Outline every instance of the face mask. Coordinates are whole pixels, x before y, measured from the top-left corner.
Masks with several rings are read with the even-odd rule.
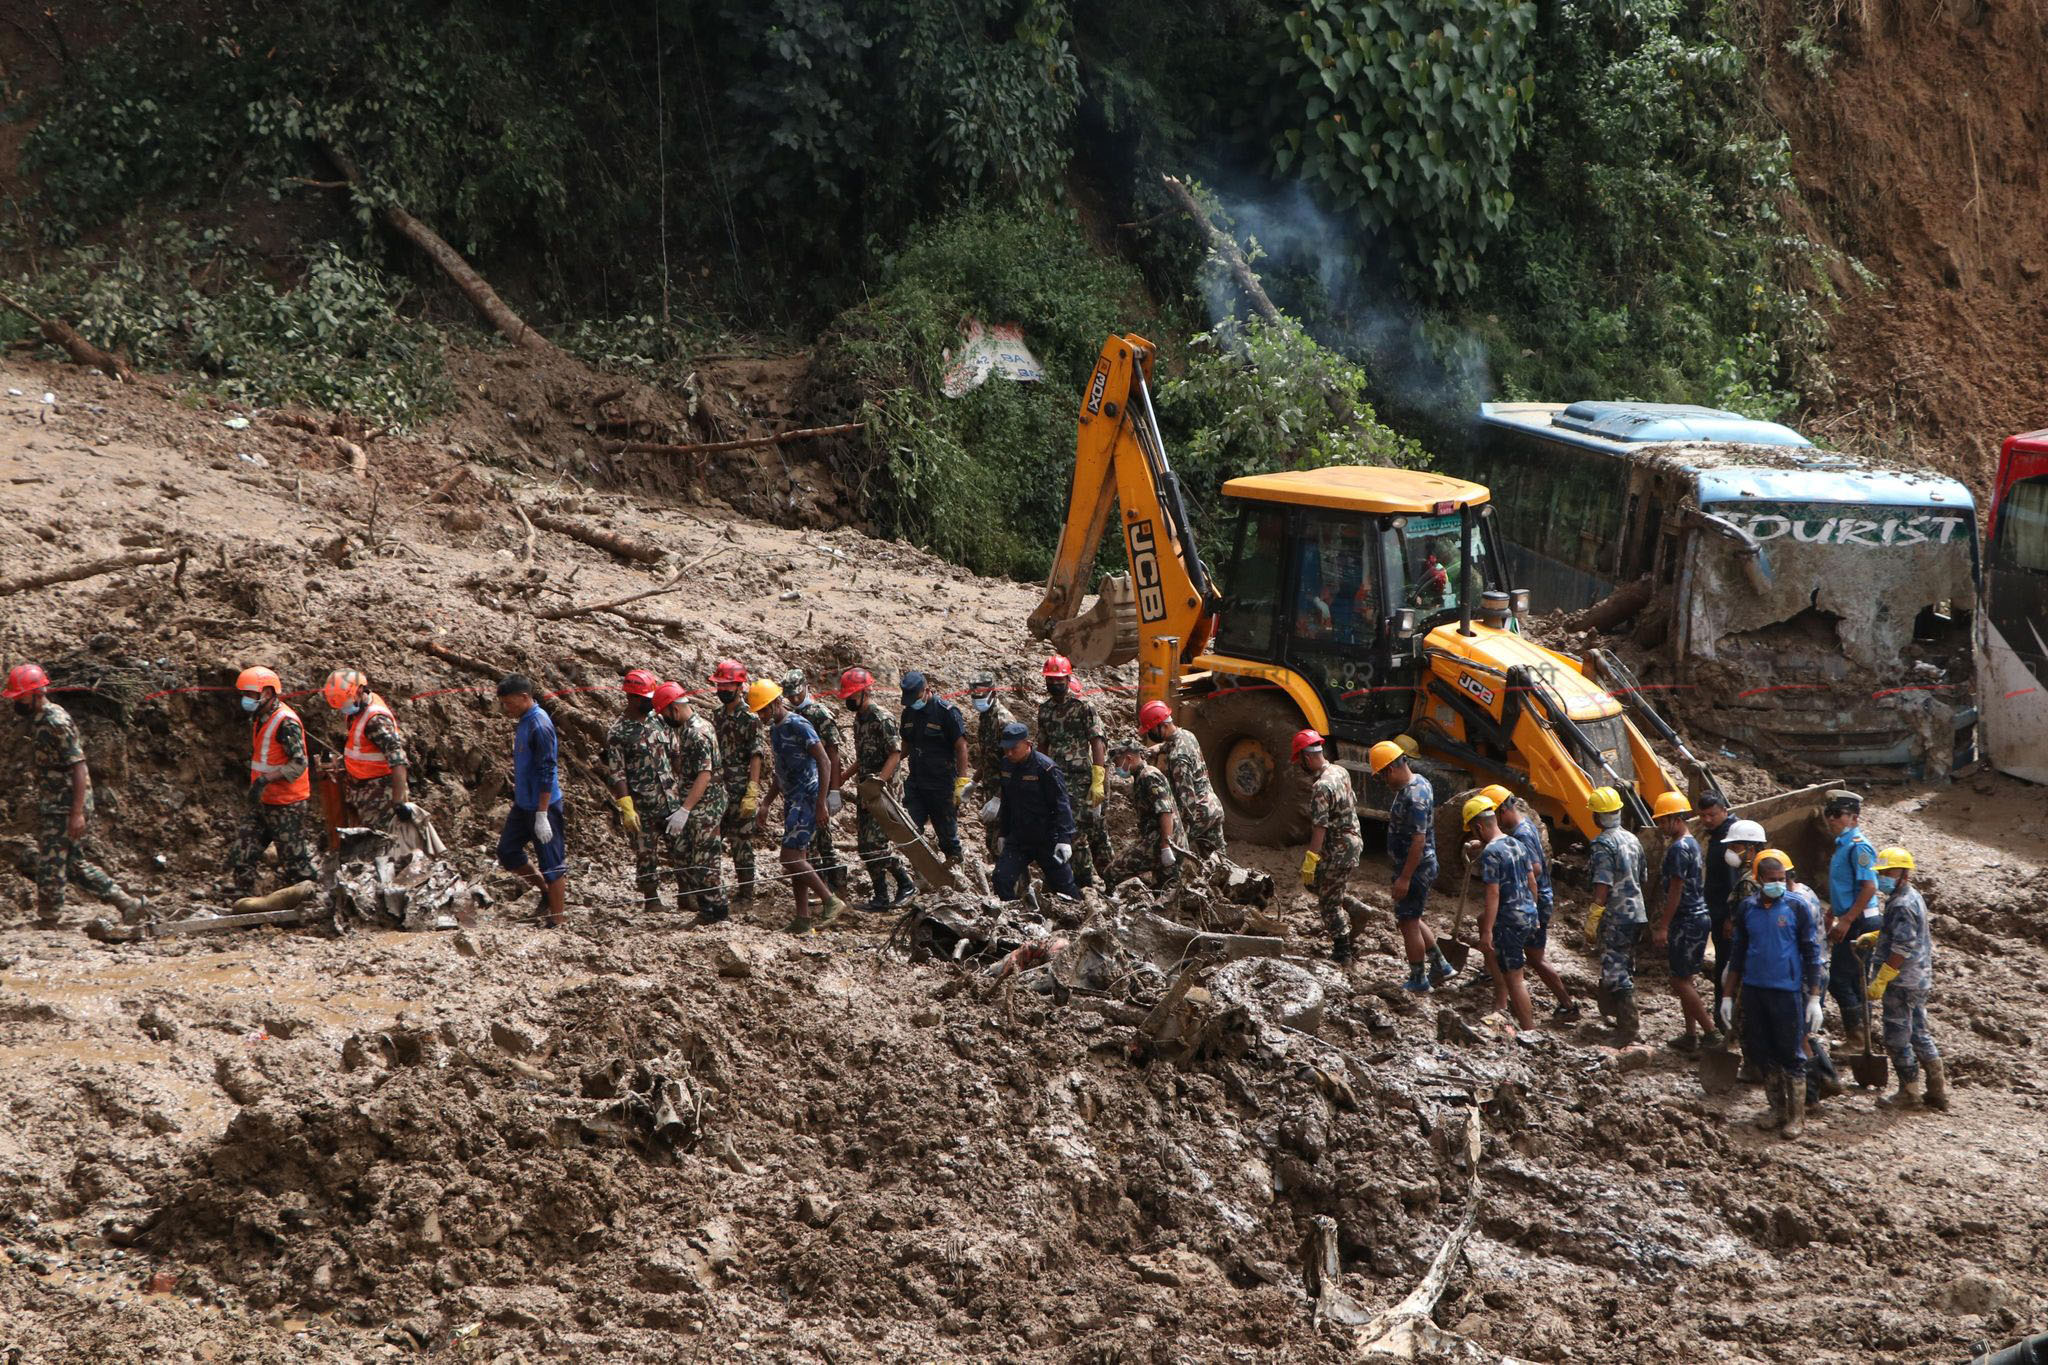
[[[993,696],[977,696],[972,699],[973,708],[978,713],[985,713],[991,708],[993,701]]]
[[[1724,861],[1730,868],[1740,868],[1743,864],[1743,855],[1735,849],[1724,850]]]
[[[1049,680],[1046,684],[1046,690],[1049,696],[1055,699],[1062,699],[1068,694],[1069,684],[1066,680]]]
[[[716,695],[721,705],[730,706],[736,702],[739,695],[738,691],[720,688],[716,690]]]
[[[1887,894],[1894,892],[1898,886],[1898,879],[1894,876],[1887,876],[1879,875],[1876,880],[1880,891]]]
[[[246,712],[251,713],[255,712],[261,704],[261,698],[244,695],[240,699],[241,708]]]
[[[857,713],[862,709],[864,702],[862,697],[858,696],[844,699],[844,706],[849,712]]]
[[[25,700],[19,700],[13,703],[13,708],[16,715],[25,718],[29,717],[33,712],[34,708],[32,702]]]
[[[916,711],[920,711],[925,708],[927,699],[920,698],[910,703],[910,709]]]
[[[341,709],[341,713],[345,716],[353,717],[358,714],[364,709],[365,703],[359,700],[346,703]]]
[[[1787,884],[1781,881],[1763,883],[1761,889],[1766,898],[1775,900],[1784,896],[1787,891]]]

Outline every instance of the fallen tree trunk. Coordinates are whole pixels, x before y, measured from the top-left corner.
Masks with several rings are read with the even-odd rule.
[[[172,562],[179,564],[173,581],[182,596],[182,573],[190,551],[182,549],[156,549],[140,551],[41,573],[26,575],[0,582],[0,596],[4,596],[107,574],[134,567]]]
[[[103,349],[86,340],[67,324],[56,318],[44,318],[7,293],[0,292],[0,303],[27,318],[36,325],[44,340],[64,351],[79,365],[98,369],[121,382],[132,382],[135,376],[132,368],[124,356]]]
[[[610,601],[545,610],[532,613],[536,619],[557,620],[603,612],[685,587],[691,573],[725,551],[725,547],[721,547],[682,566],[674,576],[660,586]]]
[[[1566,618],[1564,622],[1566,629],[1573,631],[1595,630],[1604,633],[1612,632],[1633,619],[1649,604],[1654,594],[1654,577],[1647,574],[1629,583],[1621,586],[1601,600]]]
[[[824,427],[793,430],[769,436],[714,442],[683,444],[634,441],[608,441],[601,444],[605,453],[645,453],[691,455],[717,453],[749,448],[779,445],[807,439],[852,433],[864,429],[865,423],[856,422]]]
[[[1211,250],[1222,259],[1255,310],[1268,322],[1276,325],[1281,322],[1281,315],[1247,262],[1233,237],[1216,227],[1185,183],[1168,174],[1161,177],[1167,191],[1204,232]]]
[[[331,144],[323,148],[351,187],[370,201],[390,226],[418,246],[459,288],[477,310],[507,341],[538,354],[562,355],[554,345],[520,318],[473,267],[441,236],[402,207],[373,192],[352,159]]]
[[[564,535],[623,559],[639,563],[656,564],[668,556],[666,551],[649,543],[571,519],[539,511],[528,512],[530,522],[540,528]]]

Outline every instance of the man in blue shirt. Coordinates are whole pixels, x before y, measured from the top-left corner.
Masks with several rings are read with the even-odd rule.
[[[1525,1031],[1534,1027],[1533,1007],[1525,984],[1526,946],[1537,927],[1535,876],[1522,843],[1500,830],[1493,799],[1481,793],[1467,800],[1461,813],[1466,829],[1483,843],[1479,872],[1485,887],[1485,906],[1480,917],[1479,938],[1496,984],[1495,1007],[1511,1006],[1515,1018]]]
[[[1858,1050],[1865,1046],[1867,1022],[1862,965],[1853,940],[1880,927],[1875,865],[1877,852],[1860,831],[1861,796],[1848,790],[1827,792],[1823,811],[1825,822],[1835,841],[1829,869],[1826,931],[1832,946],[1827,987],[1842,1013],[1845,1046]]]
[[[957,807],[961,794],[970,783],[964,721],[958,709],[941,697],[922,672],[911,669],[901,677],[902,702],[901,737],[908,759],[909,775],[904,788],[904,809],[912,828],[921,833],[929,823],[944,857],[957,864],[963,854],[957,827]]]
[[[832,771],[832,762],[814,726],[791,710],[779,684],[764,678],[751,682],[746,705],[767,727],[771,758],[769,800],[779,791],[784,796],[784,827],[779,857],[794,895],[795,913],[787,931],[803,936],[837,921],[844,906],[807,858],[817,830],[830,818],[821,775]],[[757,830],[766,830],[770,806],[764,799],[756,818]],[[823,907],[814,921],[808,913],[808,901],[814,893]]]
[[[1667,947],[1672,989],[1681,1006],[1687,1031],[1671,1045],[1681,1051],[1694,1052],[1703,1044],[1717,1048],[1722,1041],[1692,979],[1702,970],[1711,926],[1704,890],[1705,868],[1703,854],[1687,823],[1691,804],[1681,792],[1667,791],[1656,798],[1653,808],[1657,826],[1668,842],[1662,868],[1666,886],[1664,907],[1652,944]]]
[[[499,864],[542,893],[544,925],[558,929],[563,924],[566,889],[565,811],[559,782],[557,733],[549,714],[535,703],[533,684],[521,674],[504,677],[496,691],[502,712],[517,722],[513,742],[514,791],[512,808],[508,813],[497,848]],[[540,855],[538,872],[528,855],[529,845]]]
[[[1787,1139],[1801,1136],[1807,1101],[1805,1037],[1818,1029],[1824,964],[1816,929],[1817,907],[1790,884],[1791,859],[1779,849],[1762,850],[1755,865],[1758,892],[1743,901],[1733,916],[1727,996],[1719,1008],[1722,1023],[1729,1022],[1737,999],[1742,1003],[1744,1053],[1763,1069],[1770,1109],[1755,1121],[1763,1130],[1781,1129]]]

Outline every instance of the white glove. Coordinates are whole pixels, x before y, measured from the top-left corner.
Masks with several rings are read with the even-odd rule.
[[[828,814],[836,815],[843,808],[845,801],[843,794],[838,789],[827,791],[826,798],[826,805]]]
[[[680,835],[688,823],[693,812],[689,807],[678,807],[676,811],[669,817],[665,824],[666,833],[672,837]]]
[[[1159,857],[1159,865],[1163,871],[1171,873],[1177,863],[1177,855],[1172,847],[1162,847]]]
[[[533,834],[535,842],[542,845],[551,842],[553,835],[553,829],[546,810],[536,811],[533,823]]]
[[[1723,998],[1718,1009],[1719,1020],[1724,1031],[1732,1028],[1732,1021],[1735,1001],[1732,996]]]
[[[1053,855],[1056,863],[1064,865],[1070,861],[1072,852],[1072,845],[1065,843],[1059,843],[1054,846]]]
[[[1808,997],[1805,1014],[1806,1030],[1808,1034],[1818,1034],[1822,1028],[1822,1003],[1818,994]]]

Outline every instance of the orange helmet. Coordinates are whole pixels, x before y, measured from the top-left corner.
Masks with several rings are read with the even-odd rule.
[[[1050,679],[1070,679],[1074,671],[1070,660],[1067,656],[1055,654],[1045,661],[1042,671],[1044,677]]]
[[[744,666],[735,660],[726,659],[718,661],[709,680],[715,687],[724,686],[744,687],[749,682],[749,675]]]
[[[1171,708],[1162,700],[1153,700],[1145,703],[1140,709],[1138,715],[1138,727],[1142,733],[1148,733],[1172,719]]]
[[[3,699],[11,701],[19,700],[34,692],[49,687],[49,679],[44,670],[37,664],[28,663],[14,666],[7,675]]]
[[[279,676],[271,668],[259,667],[244,668],[238,676],[235,684],[238,691],[260,693],[267,688],[282,693],[282,685]]]
[[[636,668],[626,673],[623,682],[623,691],[630,696],[652,698],[661,684],[655,674],[648,669]]]
[[[841,700],[848,700],[869,690],[873,684],[873,677],[869,670],[857,665],[844,670],[840,677],[837,695]]]
[[[653,709],[658,713],[665,713],[670,705],[685,696],[685,690],[678,682],[663,682],[651,694]]]
[[[1291,759],[1298,760],[1309,749],[1322,747],[1325,742],[1323,736],[1313,728],[1304,728],[1294,736],[1291,749]]]
[[[330,673],[324,685],[322,694],[326,702],[332,709],[340,710],[368,690],[368,680],[363,672],[351,669],[337,669]]]

